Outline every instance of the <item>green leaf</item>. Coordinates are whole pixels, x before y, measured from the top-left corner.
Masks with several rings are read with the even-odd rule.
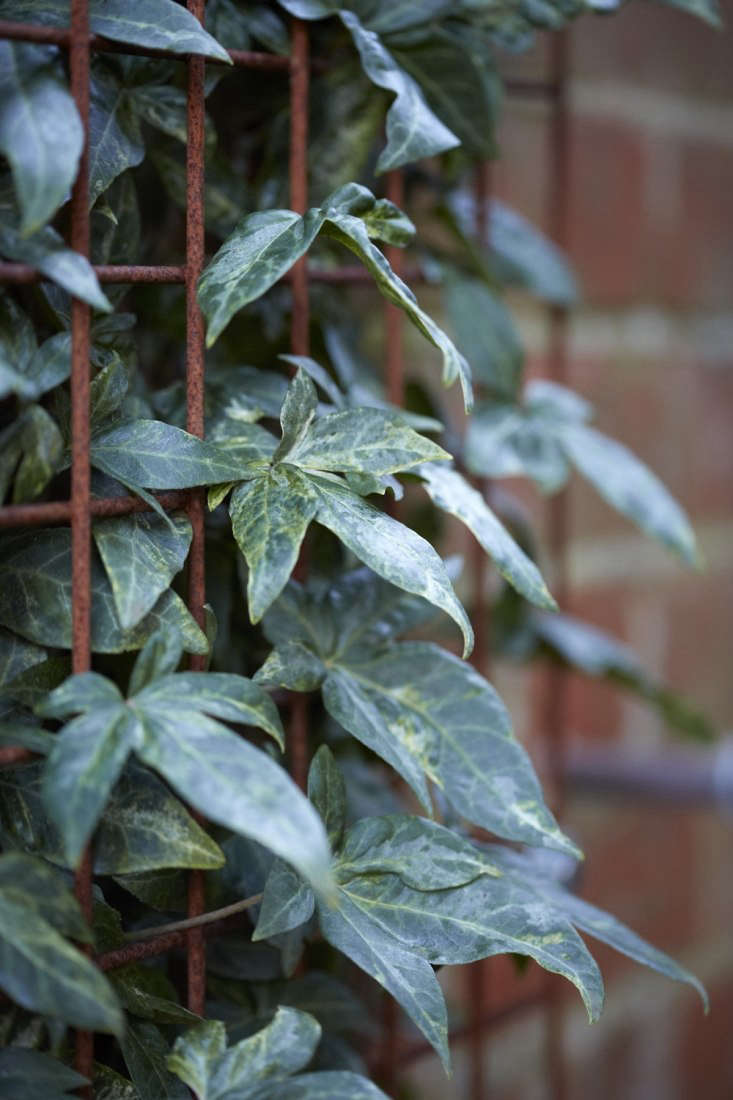
[[[42,227],[66,200],[75,178],[83,143],[83,128],[73,99],[57,71],[57,52],[52,48],[3,41],[0,45],[0,149],[10,162],[17,197],[22,212],[21,233],[25,236]]]
[[[65,856],[70,866],[75,867],[101,815],[112,788],[118,778],[131,751],[139,742],[139,732],[124,703],[119,702],[97,707],[67,724],[57,738],[48,759],[44,778],[43,797],[49,816],[62,834]]]
[[[122,695],[114,683],[99,674],[90,671],[69,677],[65,682],[49,694],[36,708],[36,713],[43,717],[62,719],[81,713],[87,713],[95,709],[122,704]]]
[[[448,1070],[450,1063],[447,1028],[447,1014],[444,998],[431,965],[423,957],[404,948],[391,932],[372,919],[367,911],[353,901],[345,890],[340,890],[338,907],[319,907],[319,917],[322,933],[327,940],[373,978],[394,997],[439,1054],[444,1067]],[[431,899],[437,895],[428,893],[424,896]]]
[[[393,93],[395,97],[386,118],[387,145],[380,155],[376,168],[377,172],[389,171],[414,161],[434,156],[460,144],[459,138],[435,116],[426,103],[419,86],[397,63],[374,32],[366,29],[354,12],[342,10],[338,14],[349,31],[360,56],[365,75],[377,86]]]
[[[14,1100],[22,1095],[25,1100],[66,1100],[71,1093],[86,1083],[86,1079],[64,1064],[49,1055],[36,1050],[19,1047],[7,1047],[0,1051],[0,1099],[5,1100]]]
[[[332,849],[337,850],[340,845],[346,821],[346,792],[344,782],[332,753],[327,745],[322,745],[314,755],[308,774],[308,796],[318,811],[324,823]]]
[[[650,945],[616,918],[563,888],[539,862],[535,854],[530,851],[520,852],[490,844],[486,849],[488,855],[502,870],[506,878],[519,882],[531,882],[533,890],[548,904],[555,908],[581,930],[612,947],[621,953],[671,979],[689,984],[700,994],[706,1013],[709,1007],[707,993],[697,978],[667,955]]]
[[[6,537],[0,547],[0,560],[7,583],[0,587],[0,623],[38,644],[71,649],[71,538],[69,529],[47,529]],[[138,649],[160,628],[179,632],[186,651],[205,654],[208,650],[208,643],[180,598],[169,589],[163,594],[150,612],[131,630],[124,630],[119,624],[111,588],[99,559],[92,557],[92,647],[95,652],[122,652]]]
[[[472,375],[493,394],[500,398],[512,400],[516,397],[520,380],[523,361],[523,350],[511,315],[502,301],[497,297],[481,281],[452,275],[444,282],[443,299],[452,331],[456,341],[471,366]]]
[[[178,1003],[175,987],[162,970],[148,966],[133,963],[114,970],[111,974],[111,982],[125,1010],[138,1018],[161,1024],[168,1024],[189,1026],[197,1022],[201,1018],[186,1009]]]
[[[414,532],[377,509],[340,484],[320,478],[310,478],[318,490],[319,503],[316,517],[319,523],[328,528],[361,560],[375,572],[399,588],[422,597],[443,610],[460,626],[464,640],[464,654],[470,652],[473,644],[473,633],[465,611],[455,596],[444,564],[430,544]]]
[[[286,584],[296,563],[304,536],[318,509],[318,495],[306,477],[296,469],[281,464],[251,481],[240,484],[234,491],[229,505],[233,534],[248,566],[247,597],[251,622],[258,622]]]
[[[159,421],[139,419],[100,433],[93,438],[91,446],[91,462],[105,472],[127,484],[131,483],[149,489],[179,489],[238,480],[242,473],[242,463],[234,456],[229,456],[222,447],[202,440],[182,430]]]
[[[466,884],[449,889],[422,891],[409,888],[397,874],[371,874],[352,878],[340,887],[339,902],[333,921],[343,920],[353,927],[356,912],[365,938],[375,934],[379,941],[388,936],[405,951],[434,965],[468,963],[500,953],[513,952],[531,957],[546,969],[564,976],[579,989],[591,1021],[597,1019],[603,1003],[603,984],[597,966],[570,922],[550,906],[544,906],[531,887],[513,878],[481,876]],[[324,923],[324,933],[330,940],[329,925]],[[323,923],[326,907],[320,906],[319,911]]]
[[[138,654],[130,676],[128,694],[135,695],[156,678],[175,672],[183,652],[181,639],[177,632],[169,630],[159,632],[151,636]]]
[[[140,46],[146,49],[162,49],[183,54],[191,53],[230,63],[229,55],[202,27],[199,21],[190,13],[172,0],[145,0],[144,7],[136,6],[131,8],[127,0],[89,0],[90,27],[92,32],[113,40]],[[16,20],[66,28],[69,23],[69,0],[14,0],[1,0],[0,13]]]
[[[610,504],[633,521],[644,531],[658,539],[691,565],[699,563],[693,531],[685,514],[656,476],[625,447],[588,426],[567,424],[560,428],[559,435],[561,444],[568,458]]]
[[[4,689],[24,672],[44,662],[47,656],[46,651],[42,648],[27,642],[11,632],[0,629],[0,689]]]
[[[223,1100],[236,1096],[242,1100],[255,1095],[266,1096],[257,1086],[287,1078],[308,1064],[320,1039],[321,1027],[313,1017],[296,1009],[285,1007],[279,1008],[272,1022],[254,1035],[227,1049],[225,1025],[214,1021],[204,1022],[177,1039],[168,1060],[168,1067],[190,1086],[200,1100]]]
[[[312,208],[302,218],[292,211],[276,210],[246,215],[207,267],[199,280],[198,299],[207,321],[207,346],[212,346],[235,313],[270,289],[308,250],[320,231],[336,239],[356,254],[374,277],[379,290],[389,301],[403,309],[414,325],[441,353],[443,360],[443,381],[447,385],[460,378],[467,410],[472,402],[469,366],[441,328],[420,308],[412,292],[395,274],[383,254],[370,240],[370,233],[394,240],[395,224],[400,224],[400,237],[404,236],[404,226],[396,218],[396,208],[378,203],[368,189],[352,183],[335,190],[319,208]]]
[[[325,706],[341,725],[384,757],[394,766],[428,806],[422,772],[438,785],[458,812],[472,823],[504,837],[577,853],[575,846],[562,834],[542,799],[542,794],[527,754],[513,736],[508,713],[491,685],[466,663],[431,643],[403,642],[368,656],[343,661],[330,671],[322,689]]]
[[[329,851],[325,831],[316,813],[283,769],[262,752],[211,719],[187,709],[182,695],[176,709],[166,702],[154,707],[150,701],[139,711],[146,737],[138,754],[146,764],[161,773],[177,793],[211,820],[258,842],[293,865],[318,891],[330,892]]]
[[[398,414],[375,408],[363,407],[343,410],[324,416],[311,425],[287,455],[287,462],[308,469],[363,473],[380,476],[408,469],[424,462],[450,460],[450,455],[439,446],[407,426]]]
[[[127,1067],[140,1100],[190,1100],[190,1094],[186,1088],[167,1068],[168,1043],[162,1033],[153,1023],[128,1020],[124,1036],[120,1044]]]
[[[112,305],[103,293],[88,259],[66,247],[58,233],[48,225],[25,238],[6,218],[0,218],[0,253],[10,260],[31,265],[36,268],[46,277],[73,295],[88,303],[96,309],[105,312],[112,311]]]
[[[90,82],[89,132],[89,201],[91,207],[121,173],[140,164],[144,158],[145,148],[137,119],[130,102],[127,89],[110,68],[103,64],[98,64],[93,69]]]
[[[495,478],[523,475],[532,478],[543,492],[555,492],[567,482],[569,467],[559,440],[554,433],[552,420],[538,410],[533,411],[510,404],[494,404],[478,407],[469,422],[465,443],[464,457],[468,469],[475,474]]]
[[[282,437],[272,460],[274,464],[290,458],[291,451],[296,450],[308,431],[309,426],[315,415],[317,407],[317,394],[311,379],[303,368],[299,367],[287,390],[280,414]]]
[[[130,1080],[105,1065],[95,1062],[92,1082],[95,1100],[140,1100],[139,1094]]]
[[[251,1100],[389,1100],[386,1096],[373,1082],[355,1073],[347,1071],[322,1071],[305,1074],[291,1080],[264,1085],[251,1095]]]
[[[255,676],[256,681],[266,686],[282,686],[294,691],[306,692],[316,690],[325,678],[326,670],[321,660],[301,642],[285,642],[272,651]]]
[[[271,735],[280,747],[284,748],[284,735],[277,708],[269,696],[259,685],[244,677],[232,674],[205,672],[182,672],[155,679],[135,695],[136,704],[148,710],[152,708],[176,708],[182,705],[231,722],[257,726]]]
[[[281,860],[276,859],[266,880],[256,928],[252,937],[253,941],[266,939],[289,932],[301,926],[311,919],[315,908],[315,898],[312,890],[295,873],[288,865]],[[330,833],[328,841],[333,841]]]
[[[72,901],[71,896],[54,881],[43,881],[44,895],[39,899],[34,892],[37,887],[34,868],[44,867],[28,857],[10,853],[0,858],[0,984],[10,997],[29,1011],[56,1017],[73,1026],[121,1035],[123,1030],[123,1017],[109,984],[97,967],[64,939],[48,920],[58,907],[62,926],[67,924],[64,907]],[[10,882],[6,882],[5,871],[10,871]]]
[[[345,842],[339,851],[335,871],[339,881],[347,883],[356,875],[396,873],[408,887],[423,891],[440,890],[467,884],[482,876],[498,877],[501,873],[488,854],[451,830],[435,822],[411,815],[403,814],[364,818],[349,829]]]
[[[542,608],[555,609],[556,605],[533,561],[528,557],[497,518],[486,502],[482,494],[471,486],[461,474],[452,469],[437,465],[423,465],[416,471],[421,478],[428,495],[439,508],[459,518],[471,531],[485,551],[491,557],[502,576],[526,599]]]
[[[141,119],[153,127],[185,144],[187,140],[186,96],[182,89],[170,85],[158,84],[145,84],[136,86],[130,90],[130,98],[136,113]],[[213,136],[213,132],[207,128],[207,135]]]
[[[94,539],[111,585],[116,610],[121,626],[125,629],[132,628],[149,612],[183,566],[191,543],[191,524],[184,515],[174,515],[169,523],[155,515],[136,513],[129,516],[108,518],[96,521],[93,526]]]

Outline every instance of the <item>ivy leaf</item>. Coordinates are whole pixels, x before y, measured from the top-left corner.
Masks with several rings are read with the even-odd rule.
[[[478,407],[468,424],[464,456],[467,467],[474,474],[495,478],[523,475],[532,478],[543,492],[555,492],[565,484],[569,475],[569,466],[560,442],[553,430],[552,422],[539,411],[506,403],[500,403]]]
[[[47,1054],[31,1049],[10,1046],[0,1051],[0,1097],[4,1100],[11,1100],[22,1095],[25,1100],[68,1100],[68,1096],[88,1081],[65,1064]]]
[[[152,1022],[128,1020],[124,1036],[120,1043],[125,1061],[140,1100],[190,1100],[190,1094],[186,1088],[167,1068],[168,1043],[159,1029]]]
[[[138,731],[120,697],[118,702],[96,707],[89,713],[81,715],[67,724],[56,740],[49,756],[44,778],[43,797],[49,816],[59,829],[63,837],[65,858],[72,867],[76,867],[82,851],[100,818],[112,788],[119,777],[131,750],[139,741]]]
[[[136,113],[141,119],[153,127],[185,144],[187,140],[186,97],[183,90],[172,85],[158,84],[144,84],[133,87],[130,91],[130,98]],[[207,136],[213,137],[213,131],[207,127]]]
[[[276,860],[273,865],[266,880],[256,928],[252,937],[253,941],[266,939],[287,933],[301,926],[311,919],[315,908],[315,898],[312,891],[283,860]],[[329,841],[333,842],[330,833]]]
[[[176,631],[159,631],[150,637],[137,656],[129,680],[128,691],[129,695],[136,695],[156,678],[175,672],[180,662],[183,650],[181,637]]]
[[[113,971],[110,980],[125,1010],[139,1019],[147,1020],[160,1024],[186,1025],[191,1026],[201,1018],[186,1009],[178,1003],[175,987],[162,970],[144,965],[132,963]]]
[[[225,1025],[216,1021],[206,1021],[178,1038],[168,1059],[168,1067],[189,1086],[201,1100],[222,1100],[235,1095],[243,1100],[254,1095],[267,1096],[266,1092],[260,1093],[258,1085],[288,1078],[310,1062],[321,1035],[321,1027],[313,1017],[296,1009],[284,1007],[279,1008],[273,1020],[267,1027],[227,1049]]]
[[[43,648],[24,641],[16,635],[0,628],[0,690],[4,691],[18,676],[46,660],[47,654]]]
[[[410,529],[381,512],[337,482],[311,477],[311,483],[317,487],[319,499],[317,521],[332,531],[354,554],[374,571],[399,588],[422,597],[443,610],[459,625],[464,637],[464,654],[470,653],[473,643],[473,632],[465,612],[454,593],[444,564],[430,544]]]
[[[586,425],[565,424],[559,430],[561,444],[568,458],[610,504],[633,521],[645,532],[658,539],[691,565],[699,564],[694,534],[683,511],[655,475],[624,446]]]
[[[331,751],[326,745],[322,745],[315,754],[308,773],[308,796],[318,811],[325,825],[331,846],[335,850],[339,849],[346,822],[346,791],[344,782]]]
[[[348,409],[323,416],[311,426],[287,456],[287,462],[308,469],[364,473],[378,477],[414,467],[420,463],[450,460],[450,455],[439,446],[406,425],[399,415],[381,409],[363,407],[356,409]]]
[[[100,433],[93,438],[91,446],[91,459],[95,466],[126,484],[136,484],[148,489],[176,489],[239,480],[242,472],[241,462],[227,454],[222,447],[202,440],[182,430],[159,421],[139,419]]]
[[[433,821],[407,814],[364,818],[350,828],[345,841],[339,850],[336,871],[339,881],[348,883],[355,875],[397,874],[407,886],[420,891],[440,890],[465,885],[482,876],[499,877],[501,872],[488,853],[449,829]]]
[[[33,404],[25,408],[0,436],[0,498],[4,497],[11,481],[13,481],[13,503],[19,503],[35,499],[43,490],[62,464],[64,444],[58,425],[41,405]]]
[[[103,293],[93,269],[86,258],[66,247],[58,233],[51,226],[45,226],[26,238],[4,217],[0,217],[0,253],[12,261],[28,264],[38,269],[45,277],[98,310],[110,313],[112,305]]]
[[[470,364],[474,377],[496,397],[511,400],[516,397],[521,375],[523,352],[519,337],[510,313],[502,301],[489,290],[483,282],[451,274],[444,282],[443,299],[452,331],[457,343]]]
[[[563,835],[543,801],[541,790],[526,752],[513,736],[508,713],[492,687],[469,665],[431,643],[403,642],[366,657],[341,662],[328,674],[322,689],[325,706],[341,725],[388,760],[429,807],[422,773],[435,781],[459,813],[473,823],[503,837],[577,853],[575,846]]]
[[[347,891],[342,889],[339,893],[338,906],[319,908],[319,919],[324,938],[374,979],[394,997],[438,1053],[445,1068],[449,1071],[450,1057],[448,1048],[447,1015],[444,998],[432,967],[425,958],[404,948],[388,929],[372,919],[366,910],[352,901]]]
[[[66,200],[75,178],[83,142],[83,128],[73,99],[57,71],[57,51],[51,48],[3,41],[0,45],[0,149],[10,162],[17,198],[22,211],[21,234],[27,236],[45,224]]]
[[[72,896],[59,885],[56,875],[37,861],[16,852],[0,857],[0,984],[10,997],[29,1011],[56,1017],[73,1026],[121,1035],[124,1027],[123,1016],[109,984],[97,967],[66,941],[54,925],[77,934],[84,929],[83,918]]]
[[[296,450],[306,435],[317,410],[317,395],[311,379],[303,368],[299,367],[286,392],[280,415],[282,434],[281,440],[272,460],[274,464],[290,458],[291,451]]]
[[[0,560],[7,583],[0,587],[0,623],[31,641],[55,647],[71,649],[71,538],[69,529],[60,528],[35,531],[6,537],[0,548]],[[92,556],[92,647],[95,652],[122,652],[139,649],[157,629],[162,628],[180,633],[186,652],[208,653],[208,642],[179,597],[171,589],[165,592],[146,616],[132,630],[124,630],[118,621],[112,590],[100,561]]]
[[[485,849],[489,857],[497,863],[506,877],[521,883],[530,882],[535,892],[581,930],[634,960],[673,980],[686,983],[697,989],[707,1013],[709,1006],[707,993],[697,978],[667,955],[650,945],[616,918],[567,890],[543,866],[532,851],[515,852],[503,847],[488,845]]]
[[[296,563],[304,536],[318,509],[318,496],[308,479],[296,469],[282,465],[269,470],[262,476],[241,484],[234,490],[229,507],[233,534],[248,565],[247,594],[250,618],[255,624],[283,589]]]
[[[251,1100],[387,1100],[386,1095],[371,1081],[355,1073],[347,1071],[323,1071],[305,1074],[290,1080],[264,1085],[251,1095]]]
[[[136,115],[132,108],[127,89],[110,68],[103,64],[99,64],[93,69],[90,81],[89,136],[89,200],[91,207],[122,172],[140,164],[144,158],[145,149]]]
[[[450,468],[432,464],[420,466],[417,471],[429,496],[439,508],[459,518],[469,528],[485,551],[491,557],[502,576],[522,595],[531,602],[546,609],[555,609],[556,605],[535,564],[518,545],[487,504],[482,494],[472,487],[461,474]]]
[[[395,274],[381,251],[372,244],[369,233],[394,239],[394,219],[382,200],[380,205],[368,189],[352,183],[335,190],[320,207],[311,209],[302,217],[289,210],[276,210],[251,214],[244,217],[204,271],[199,282],[198,299],[207,321],[207,347],[212,345],[237,311],[269,290],[308,250],[320,231],[338,240],[357,255],[374,277],[379,290],[389,301],[403,309],[414,325],[441,353],[443,360],[443,378],[446,386],[460,378],[467,410],[472,402],[469,366],[441,328],[420,308],[412,292]]]
[[[230,63],[229,55],[202,27],[199,21],[190,13],[172,0],[146,0],[144,8],[132,7],[124,0],[89,0],[90,30],[112,40],[140,46],[146,49],[163,49],[183,54],[193,53]],[[69,25],[69,0],[4,0],[0,0],[0,14],[19,21],[37,23],[48,26],[65,27]]]
[[[342,10],[338,14],[349,31],[360,56],[364,72],[375,85],[393,93],[395,97],[386,118],[387,145],[380,155],[375,169],[380,173],[396,169],[414,161],[437,155],[460,144],[459,138],[435,116],[426,103],[419,86],[396,62],[375,33],[366,29],[354,12]]]
[[[125,630],[134,627],[152,608],[160,596],[169,586],[172,579],[183,567],[191,542],[191,524],[184,515],[174,515],[168,522],[155,515],[134,512],[131,516],[109,518],[95,522],[93,526],[94,539],[111,585],[116,611],[121,625]]]

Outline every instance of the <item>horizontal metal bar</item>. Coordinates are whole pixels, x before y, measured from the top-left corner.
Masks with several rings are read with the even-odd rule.
[[[71,501],[63,501],[32,503],[17,505],[10,505],[0,508],[0,527],[10,528],[14,527],[33,526],[69,522],[71,514]],[[90,505],[91,515],[100,517],[124,515],[139,512],[152,511],[151,505],[139,497],[133,496],[121,496],[110,498],[92,498]],[[181,490],[156,494],[156,498],[163,508],[168,511],[185,508],[188,498],[188,491]]]
[[[111,284],[185,284],[185,267],[172,265],[167,266],[139,265],[94,265],[93,269],[100,282]],[[372,285],[374,280],[366,268],[359,265],[346,265],[341,267],[324,269],[309,268],[309,277],[313,282],[331,285]],[[15,284],[31,284],[48,278],[36,268],[26,264],[0,261],[0,283]],[[421,268],[414,266],[405,269],[403,275],[408,282],[419,283],[424,281],[424,274]],[[289,271],[282,280],[290,283],[292,277]]]
[[[56,45],[68,49],[71,41],[71,32],[69,28],[60,28],[0,20],[0,39],[8,39],[20,41]],[[142,47],[126,43],[116,42],[93,33],[89,38],[89,48],[96,52],[111,53],[150,57],[161,57],[185,62],[188,55],[178,53],[170,50]],[[237,50],[227,50],[234,67],[273,70],[287,72],[290,66],[290,59],[286,56],[264,52]],[[224,63],[216,58],[205,58],[209,63],[220,64]]]

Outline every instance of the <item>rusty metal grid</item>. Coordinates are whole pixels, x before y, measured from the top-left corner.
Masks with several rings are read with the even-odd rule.
[[[203,438],[205,349],[203,318],[196,299],[196,286],[204,264],[204,58],[112,42],[89,32],[88,0],[71,0],[71,27],[63,29],[0,20],[0,38],[57,45],[68,50],[71,91],[88,134],[90,52],[106,52],[169,58],[187,65],[186,260],[185,265],[94,265],[99,282],[177,284],[185,286],[187,431]],[[72,298],[72,455],[70,500],[0,506],[0,528],[65,523],[72,531],[72,672],[86,672],[91,666],[90,622],[91,518],[151,510],[149,505],[138,497],[91,498],[89,457],[90,306]],[[548,1089],[555,1100],[565,1095],[561,1008],[556,983],[550,977],[517,994],[503,973],[496,982],[491,959],[466,968],[469,1011],[465,1022],[451,1031],[451,1043],[467,1042],[470,1052],[471,1100],[488,1099],[486,1044],[488,1031],[530,1007],[543,1006],[546,1012],[546,1064]],[[282,72],[290,80],[289,206],[300,214],[307,210],[307,162],[310,71],[326,67],[309,56],[308,24],[292,19],[290,56],[229,49],[234,67]],[[545,101],[552,107],[548,135],[548,220],[552,239],[562,247],[567,246],[568,178],[567,31],[553,36],[550,77],[545,80],[507,80],[508,94]],[[168,932],[95,957],[104,971],[183,947],[187,958],[187,1002],[190,1010],[203,1015],[205,992],[205,939],[237,927],[241,917],[229,917],[202,927]],[[305,256],[284,276],[292,291],[291,351],[298,356],[309,354],[309,283],[373,285],[370,274],[363,267],[310,268]],[[552,808],[561,813],[563,800],[563,735],[566,701],[563,671],[552,667],[543,686],[535,722],[547,740]],[[186,508],[194,532],[188,562],[188,607],[200,626],[205,621],[204,493],[202,489],[155,494],[165,510]],[[385,1088],[394,1085],[398,1071],[432,1051],[426,1040],[400,1040],[395,1002],[385,999],[381,1039],[368,1060]],[[486,555],[477,544],[471,559],[475,645],[473,664],[487,676],[491,657]],[[404,405],[403,314],[396,306],[384,304],[385,378],[389,402]],[[549,503],[549,539],[555,592],[560,606],[567,604],[567,498],[561,493]],[[289,750],[292,776],[304,788],[308,765],[308,714],[305,694],[290,696]],[[71,197],[70,246],[89,258],[88,157],[86,144]],[[567,308],[551,306],[547,374],[558,382],[567,376]],[[476,239],[487,242],[487,200],[490,196],[490,166],[483,162],[475,167]],[[92,866],[88,850],[75,876],[75,893],[88,920],[91,916]],[[40,272],[28,265],[0,261],[0,284],[24,284],[41,280]],[[76,1031],[75,1064],[80,1073],[90,1078],[94,1055],[94,1035]],[[188,918],[202,914],[204,906],[203,871],[190,871],[188,891]],[[401,250],[387,246],[386,254],[395,272],[412,284],[424,281],[420,267],[405,264]],[[387,175],[386,195],[401,207],[404,194],[404,173],[395,170]],[[14,764],[34,757],[26,748],[2,747],[0,765]],[[205,0],[187,0],[187,9],[203,23]],[[203,668],[203,658],[191,656],[191,668]],[[297,572],[302,577],[308,564],[301,559]]]

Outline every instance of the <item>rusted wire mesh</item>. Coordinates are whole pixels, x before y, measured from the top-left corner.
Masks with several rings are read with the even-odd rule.
[[[185,285],[187,431],[204,437],[204,323],[196,298],[196,286],[204,264],[204,59],[112,42],[89,32],[88,0],[71,0],[71,24],[67,30],[0,20],[0,38],[56,45],[68,50],[72,93],[87,134],[91,51],[166,57],[188,65],[186,193],[186,253],[184,266],[98,265],[93,268],[101,282],[177,284]],[[149,505],[136,497],[92,498],[90,478],[90,306],[77,299],[72,300],[71,406],[72,454],[70,499],[0,507],[0,528],[69,523],[72,536],[72,666],[75,674],[89,670],[91,657],[91,518],[123,514],[149,510]],[[564,1090],[560,1011],[553,981],[506,997],[506,982],[493,982],[490,962],[470,967],[467,988],[469,1007],[466,1023],[451,1034],[452,1042],[468,1041],[471,1060],[471,1100],[486,1100],[489,1094],[486,1070],[487,1035],[491,1027],[532,1006],[543,1004],[547,1010],[547,1079],[556,1100],[561,1100]],[[282,72],[290,81],[290,137],[289,182],[291,208],[300,214],[307,210],[309,85],[310,69],[324,67],[309,58],[308,25],[293,19],[290,57],[240,50],[227,51],[235,67]],[[548,169],[548,211],[551,236],[562,247],[566,242],[568,191],[568,117],[565,93],[566,38],[555,36],[549,81],[507,81],[509,94],[546,100],[551,106]],[[205,995],[205,938],[231,929],[232,920],[222,920],[206,927],[166,933],[99,956],[96,961],[106,970],[182,947],[187,954],[188,1009],[202,1015]],[[371,275],[360,267],[310,271],[305,257],[285,276],[292,289],[291,351],[298,356],[309,353],[309,282],[317,281],[340,285],[371,282]],[[194,533],[189,559],[188,607],[200,626],[205,622],[204,491],[196,490],[157,494],[164,510],[186,508]],[[560,810],[565,696],[561,671],[553,670],[544,688],[538,722],[549,742],[553,801]],[[385,1009],[382,1040],[370,1063],[387,1089],[393,1085],[400,1068],[431,1052],[427,1042],[400,1040],[393,1001]],[[388,400],[396,405],[404,404],[403,316],[395,306],[385,305],[385,366]],[[486,558],[481,548],[472,558],[476,647],[473,663],[485,674],[490,662],[488,607],[485,594]],[[71,200],[70,247],[89,258],[88,160],[86,142]],[[562,494],[550,504],[550,545],[554,568],[554,589],[561,607],[567,600],[565,557],[567,518]],[[292,700],[289,749],[293,777],[304,787],[308,764],[307,707],[303,695]],[[566,309],[552,306],[548,368],[553,379],[561,381],[566,373]],[[486,203],[489,193],[488,166],[476,166],[476,238],[487,239]],[[76,875],[75,892],[88,920],[91,916],[92,869],[88,851]],[[25,284],[43,278],[36,269],[20,263],[0,262],[0,283]],[[90,1078],[94,1059],[94,1035],[76,1032],[76,1069]],[[189,873],[188,916],[193,917],[204,911],[203,871]],[[389,248],[391,266],[410,283],[422,280],[419,268],[407,266],[399,249]],[[399,171],[387,176],[387,197],[401,205],[404,181]],[[32,756],[23,748],[0,748],[0,764],[15,764]],[[205,0],[187,0],[187,8],[203,23]],[[190,667],[201,668],[202,658],[193,656]]]

